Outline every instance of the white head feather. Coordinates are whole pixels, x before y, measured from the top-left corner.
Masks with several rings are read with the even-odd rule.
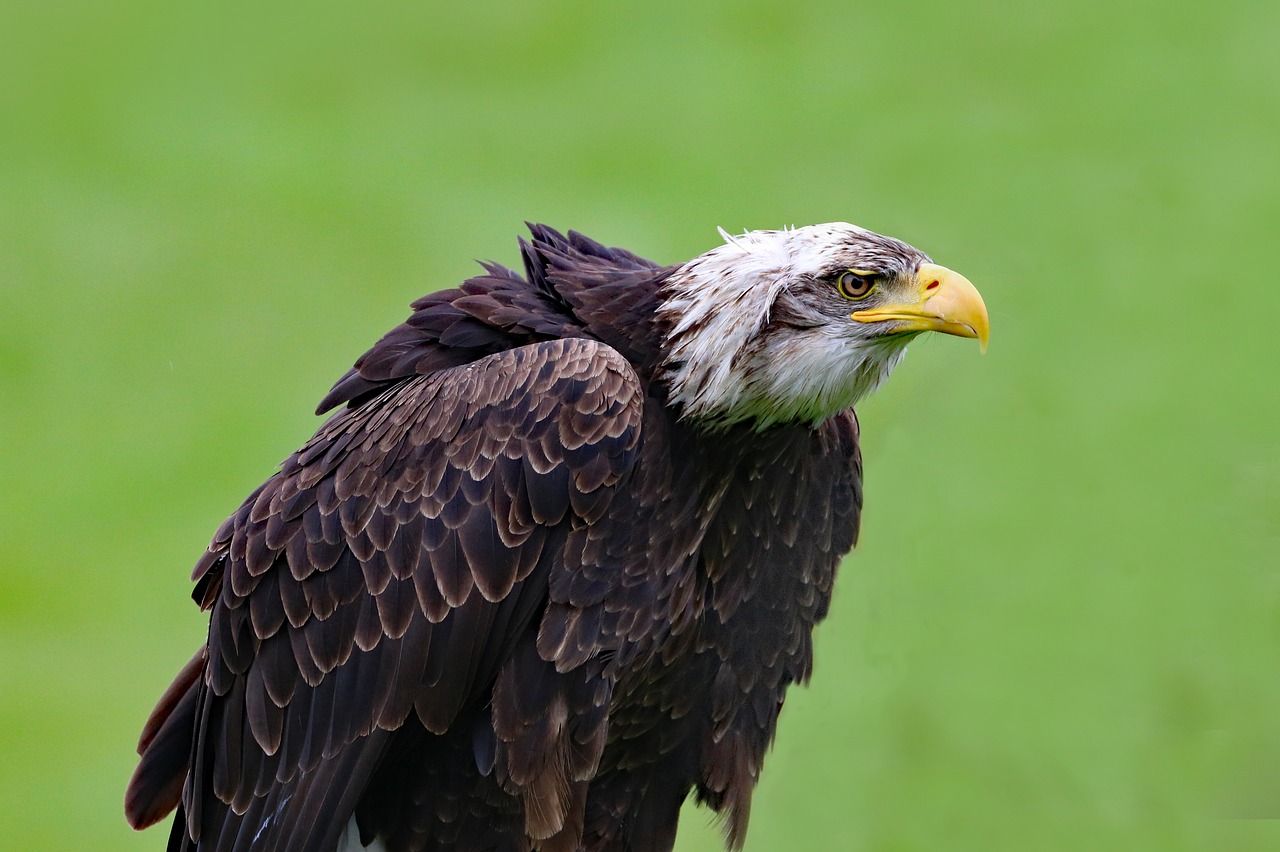
[[[866,268],[870,262],[888,263],[906,273],[928,257],[907,245],[848,223],[831,223],[778,231],[754,231],[731,237],[721,230],[726,243],[682,265],[664,285],[664,300],[659,311],[668,323],[666,380],[684,416],[716,426],[752,420],[759,429],[780,422],[817,422],[851,406],[885,379],[903,356],[908,337],[880,335],[866,325],[848,320],[849,306],[819,280],[839,268]],[[792,320],[784,328],[769,325],[775,311],[784,308]]]

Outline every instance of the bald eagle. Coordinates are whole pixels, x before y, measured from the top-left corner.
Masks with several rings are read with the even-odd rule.
[[[811,676],[813,627],[827,614],[836,567],[857,539],[862,492],[855,403],[887,377],[914,336],[929,330],[987,341],[987,310],[970,282],[902,242],[846,223],[738,235],[684,264],[662,266],[579,235],[536,225],[520,244],[525,275],[492,263],[460,286],[424,297],[333,386],[316,413],[343,406],[220,527],[193,572],[194,600],[209,613],[208,639],[164,693],[143,731],[124,809],[135,829],[152,825],[176,809],[169,850],[670,850],[681,804],[690,793],[722,816],[727,846],[743,844],[750,804],[788,687]]]

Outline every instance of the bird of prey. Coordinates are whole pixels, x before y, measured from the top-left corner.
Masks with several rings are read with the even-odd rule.
[[[229,517],[193,569],[194,599],[210,615],[207,641],[177,676],[146,723],[125,803],[129,822],[142,829],[174,811],[169,850],[301,850],[635,852],[672,849],[681,805],[689,794],[721,815],[728,848],[743,844],[750,804],[788,687],[811,677],[813,628],[827,614],[836,567],[857,539],[862,492],[855,404],[889,375],[913,337],[930,330],[987,342],[988,312],[972,283],[905,243],[844,222],[736,235],[688,262],[665,267],[577,234],[535,225],[520,245],[524,275],[492,263],[462,285],[426,296],[336,383],[317,411],[339,410]]]

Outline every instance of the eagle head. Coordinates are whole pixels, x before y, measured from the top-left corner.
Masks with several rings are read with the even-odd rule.
[[[721,231],[726,243],[679,266],[663,286],[660,314],[666,327],[664,378],[683,416],[714,427],[750,421],[760,428],[783,422],[819,422],[851,406],[883,381],[905,354],[906,344],[921,332],[934,331],[977,339],[985,351],[989,329],[988,315],[980,294],[966,278],[932,262],[926,254],[896,239],[846,223],[831,223],[777,231],[754,231],[733,237]]]

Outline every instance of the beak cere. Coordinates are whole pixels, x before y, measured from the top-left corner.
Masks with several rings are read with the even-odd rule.
[[[889,304],[851,314],[851,319],[866,323],[891,321],[895,323],[890,333],[917,331],[937,331],[957,336],[978,339],[982,353],[986,351],[989,335],[989,319],[982,297],[972,283],[963,276],[945,267],[925,262],[917,271],[915,282],[918,301]]]

